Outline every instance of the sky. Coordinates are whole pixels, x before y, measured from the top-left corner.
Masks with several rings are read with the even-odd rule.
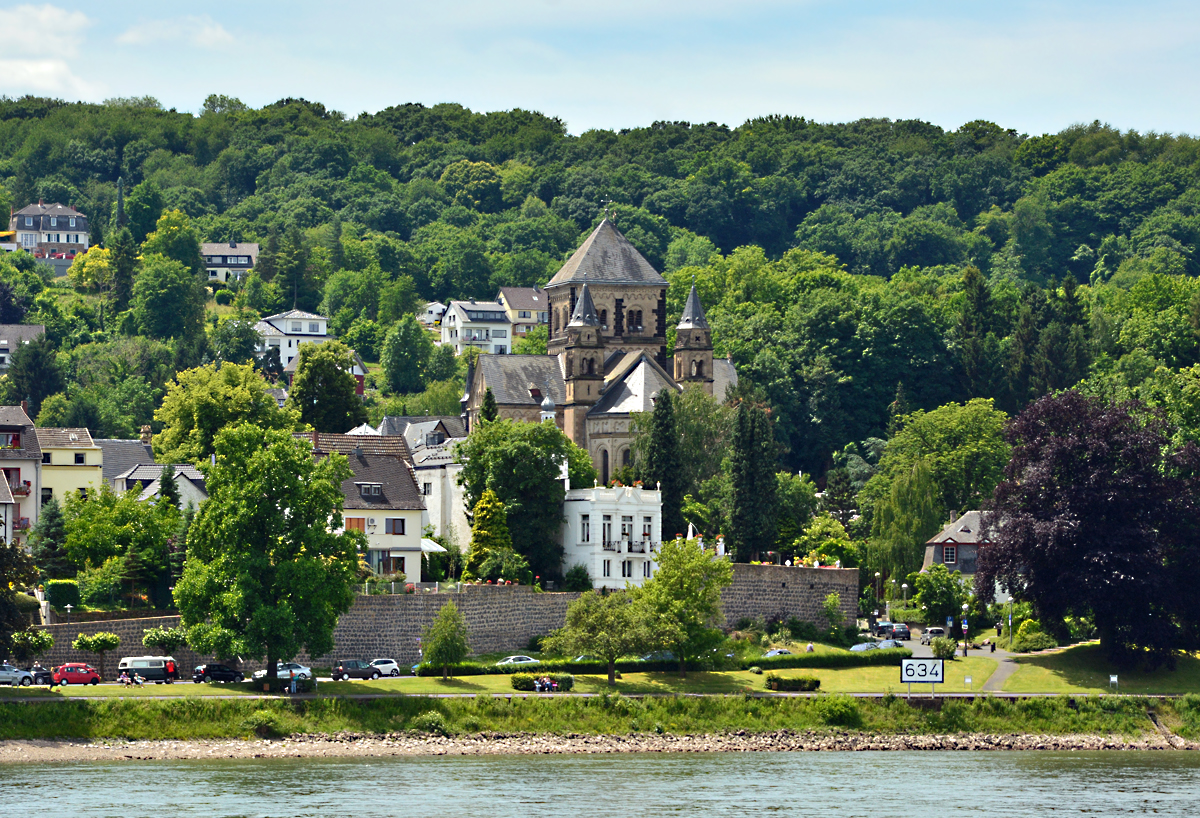
[[[1100,120],[1125,130],[1200,134],[1200,3],[1165,0],[1002,2],[903,0],[595,0],[444,0],[355,7],[326,2],[212,2],[202,5],[128,1],[13,4],[0,0],[0,96],[38,95],[98,102],[110,97],[150,95],[182,111],[197,111],[211,92],[233,96],[256,108],[285,97],[304,97],[351,116],[407,102],[457,102],[479,112],[521,107],[561,118],[570,132],[643,126],[662,119],[738,125],[750,118],[779,114],[837,123],[867,117],[925,120],[949,129],[980,118],[1029,134],[1052,133],[1076,123]]]

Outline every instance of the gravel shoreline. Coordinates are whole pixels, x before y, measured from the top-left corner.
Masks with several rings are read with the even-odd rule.
[[[769,733],[736,733],[712,735],[631,735],[619,736],[480,733],[475,735],[448,737],[398,733],[381,735],[365,734],[296,735],[276,740],[101,741],[0,741],[0,764],[19,763],[176,760],[250,758],[383,757],[387,756],[581,754],[692,752],[770,752],[774,751],[841,752],[877,750],[906,751],[987,751],[1200,750],[1200,743],[1169,735],[1150,735],[1134,739],[1089,735],[1064,736],[981,734],[887,736],[846,732],[781,731]]]

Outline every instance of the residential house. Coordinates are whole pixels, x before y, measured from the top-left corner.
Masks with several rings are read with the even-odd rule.
[[[45,326],[40,324],[0,324],[0,374],[6,373],[10,365],[11,357],[20,346],[30,343],[44,334]]]
[[[143,501],[159,496],[162,472],[165,466],[160,464],[137,465],[114,478],[113,487],[117,494],[123,494],[136,488],[139,490],[138,500]],[[190,504],[194,507],[199,507],[208,497],[205,476],[192,464],[174,464],[176,484],[179,490],[180,508],[184,508]]]
[[[414,451],[422,446],[440,444],[451,438],[461,438],[466,436],[465,424],[460,417],[450,416],[384,416],[378,428],[378,435],[402,435],[410,451]]]
[[[280,361],[285,367],[298,356],[300,344],[313,343],[320,343],[331,339],[327,332],[327,318],[300,310],[293,309],[285,312],[263,318],[253,327],[262,339],[255,352],[262,354],[271,348],[279,349]]]
[[[369,549],[367,559],[372,569],[381,574],[403,573],[411,581],[421,581],[421,555],[428,550],[441,550],[435,543],[423,543],[423,519],[425,506],[408,462],[408,451],[403,439],[396,436],[372,436],[316,433],[296,434],[312,442],[314,457],[319,458],[338,453],[346,456],[353,475],[342,483],[344,528],[348,530],[360,530],[367,536]]]
[[[452,346],[456,354],[461,354],[467,348],[475,347],[486,353],[503,354],[511,352],[511,326],[504,306],[496,302],[472,300],[466,301],[451,301],[441,322],[441,344]]]
[[[10,218],[9,229],[16,232],[16,241],[23,250],[43,258],[52,254],[78,254],[86,251],[89,245],[88,218],[74,208],[57,203],[47,205],[40,201],[15,212]]]
[[[247,271],[253,267],[259,255],[259,243],[231,242],[224,243],[201,243],[201,251],[207,270],[207,277],[210,282],[225,282],[231,280],[241,280]]]
[[[549,324],[549,302],[545,291],[536,286],[532,287],[501,287],[495,301],[504,307],[512,328],[513,341],[524,336],[535,327]]]
[[[7,492],[0,491],[0,505],[9,505],[9,541],[27,543],[30,529],[36,524],[42,496],[41,475],[42,456],[33,421],[28,417],[23,404],[19,406],[0,406],[0,468],[3,472]]]
[[[921,571],[927,571],[933,564],[944,564],[949,571],[961,571],[963,575],[970,576],[976,574],[978,549],[987,543],[982,534],[982,513],[977,510],[967,512],[947,525],[937,534],[926,542],[925,555]]]
[[[469,546],[471,535],[470,523],[467,517],[463,487],[456,481],[464,466],[455,462],[454,447],[466,437],[450,437],[439,443],[423,445],[413,450],[412,459],[415,479],[424,500],[426,511],[422,524],[432,526],[433,534],[455,543],[465,552]]]
[[[350,370],[356,381],[355,393],[361,398],[365,393],[365,379],[367,372],[367,366],[355,350],[351,350],[352,358]],[[284,368],[283,375],[286,384],[290,387],[298,369],[299,361],[298,353]],[[286,401],[286,391],[284,391],[284,401]],[[281,408],[284,403],[280,403]]]
[[[280,387],[270,387],[266,389],[267,394],[271,396],[276,401],[279,408],[283,408],[286,402],[288,396],[287,389]]]
[[[116,489],[115,478],[138,465],[151,465],[155,463],[151,445],[151,430],[148,425],[142,428],[141,439],[136,440],[118,439],[93,439],[94,443],[102,450],[102,481]]]
[[[627,584],[639,586],[652,576],[656,567],[655,556],[661,542],[661,491],[637,486],[622,486],[607,488],[598,486],[586,489],[568,489],[564,501],[563,544],[564,548],[563,571],[582,564],[587,570],[595,588],[623,589]]]
[[[87,428],[36,428],[35,432],[41,452],[41,478],[40,505],[44,505],[52,495],[61,504],[65,502],[67,495],[76,492],[84,499],[103,484],[103,449],[94,442]]]
[[[445,312],[447,308],[445,304],[437,301],[433,301],[427,303],[423,311],[417,315],[417,320],[421,323],[428,326],[438,326],[442,320]]]

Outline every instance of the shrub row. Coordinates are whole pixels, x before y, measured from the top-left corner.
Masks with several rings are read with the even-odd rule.
[[[898,666],[901,660],[912,656],[912,651],[906,648],[890,648],[890,649],[855,652],[793,654],[742,660],[740,664],[741,669],[748,669],[753,665],[765,670],[791,668],[837,668],[875,666]]]
[[[1057,647],[1059,643],[1051,636],[1043,632],[1037,632],[1026,634],[1018,633],[1017,637],[1013,642],[1011,649],[1014,652],[1028,652],[1048,649]]]
[[[78,607],[81,602],[79,584],[74,580],[56,580],[52,579],[45,582],[45,590],[48,602],[56,609],[63,609],[66,604],[70,604],[74,607]]]
[[[774,673],[769,673],[765,679],[765,685],[768,690],[791,692],[795,691],[804,692],[809,692],[818,690],[820,686],[820,679],[813,677],[804,676],[789,678],[780,676]]]
[[[520,691],[535,691],[537,680],[545,677],[556,683],[558,692],[568,692],[574,688],[574,675],[567,673],[547,673],[541,674],[515,673],[510,676],[510,682],[513,689]]]
[[[594,675],[606,675],[608,671],[608,663],[600,661],[575,661],[563,659],[539,661],[536,665],[530,664],[500,665],[476,662],[465,662],[450,666],[451,675],[458,676],[483,675],[497,675],[535,672],[539,675],[546,675],[553,672]],[[676,672],[679,666],[677,661],[653,661],[626,660],[615,663],[616,670],[620,672]],[[441,665],[433,666],[422,662],[417,669],[417,676],[440,676],[442,672]],[[688,663],[688,670],[698,669],[695,665]]]

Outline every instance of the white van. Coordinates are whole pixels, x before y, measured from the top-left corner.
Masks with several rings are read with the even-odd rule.
[[[180,677],[178,662],[171,656],[139,656],[121,658],[118,667],[118,677],[123,671],[132,679],[135,674],[140,676],[147,681],[170,684]]]

